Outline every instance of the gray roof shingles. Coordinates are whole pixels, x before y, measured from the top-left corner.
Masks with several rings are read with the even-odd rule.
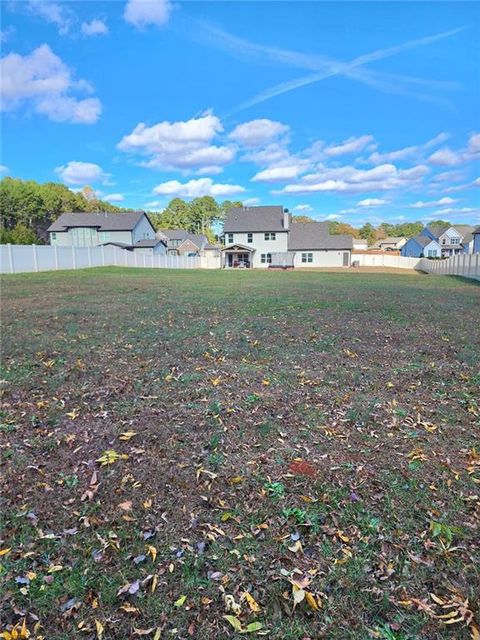
[[[284,218],[283,207],[279,205],[274,206],[262,206],[254,207],[234,208],[230,209],[224,223],[224,233],[235,232],[275,232],[286,231],[283,225]]]
[[[95,227],[101,231],[132,231],[143,215],[148,218],[145,213],[141,211],[136,212],[118,213],[90,213],[80,212],[64,213],[52,223],[48,229],[49,232],[65,232],[71,227]]]
[[[311,223],[291,223],[288,244],[288,250],[325,250],[330,249],[345,250],[349,250],[353,249],[353,240],[351,236],[347,235],[330,235],[329,232],[328,222],[315,222]]]

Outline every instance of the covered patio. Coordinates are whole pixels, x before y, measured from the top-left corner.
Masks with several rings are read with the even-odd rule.
[[[252,248],[238,243],[227,246],[221,250],[222,258],[222,268],[251,268],[253,255],[256,250]]]

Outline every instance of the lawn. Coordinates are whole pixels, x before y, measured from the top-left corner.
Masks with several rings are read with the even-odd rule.
[[[219,639],[262,636],[282,640],[321,639],[480,639],[480,443],[480,286],[460,279],[426,275],[296,272],[203,272],[105,268],[81,271],[6,276],[2,278],[3,361],[0,442],[2,531],[0,535],[0,606],[4,631],[22,623],[36,639]]]

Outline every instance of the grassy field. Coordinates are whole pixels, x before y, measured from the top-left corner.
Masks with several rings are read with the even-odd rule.
[[[273,639],[479,639],[480,547],[479,527],[480,498],[480,286],[455,278],[390,274],[324,273],[200,272],[107,268],[86,271],[10,276],[2,278],[3,351],[1,449],[0,603],[3,632],[23,623],[33,637],[47,640],[165,638],[211,640],[264,634]]]

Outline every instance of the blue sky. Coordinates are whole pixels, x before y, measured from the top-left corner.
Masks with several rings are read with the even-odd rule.
[[[218,199],[240,199],[249,204],[281,204],[298,213],[357,224],[445,218],[457,223],[480,223],[480,52],[480,8],[476,2],[194,2],[172,3],[167,0],[131,0],[104,2],[27,1],[2,3],[2,173],[25,179],[62,181],[75,190],[89,183],[100,196],[120,205],[150,210],[161,210],[171,198],[212,195]]]

